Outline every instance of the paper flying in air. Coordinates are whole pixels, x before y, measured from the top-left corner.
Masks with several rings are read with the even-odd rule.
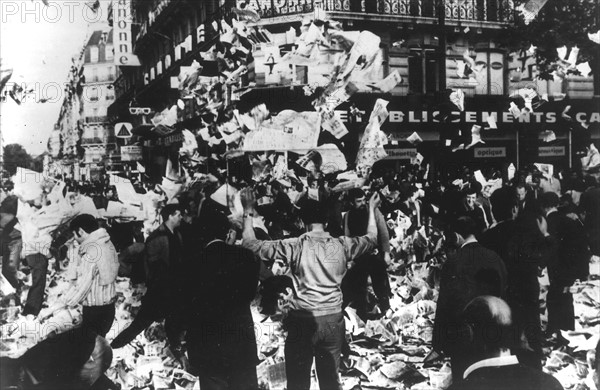
[[[507,176],[509,181],[513,179],[515,177],[516,169],[513,163],[511,163],[508,168],[507,171]]]
[[[592,69],[589,64],[589,62],[585,62],[577,65],[576,66],[577,71],[579,71],[583,77],[588,77],[592,71]]]
[[[487,121],[487,122],[489,126],[488,128],[491,129],[497,129],[497,126],[495,118],[492,114],[491,116],[488,116]]]
[[[412,144],[415,145],[420,143],[423,142],[423,141],[417,132],[413,132],[406,140]]]
[[[465,97],[464,93],[462,89],[457,89],[450,94],[450,99],[452,103],[458,107],[460,111],[464,111],[464,101]]]
[[[539,12],[544,6],[548,0],[531,0],[526,3],[522,4],[515,8],[520,13],[523,18],[526,25],[530,24],[536,17]]]
[[[600,44],[600,30],[595,33],[588,33],[588,38],[593,42],[597,44]]]
[[[556,140],[556,136],[554,132],[550,130],[547,130],[542,133],[543,141],[546,142],[551,142],[555,140]]]

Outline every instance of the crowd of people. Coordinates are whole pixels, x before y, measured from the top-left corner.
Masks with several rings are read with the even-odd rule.
[[[2,235],[2,276],[18,292],[10,296],[26,315],[43,321],[64,308],[82,306],[82,321],[78,328],[47,339],[3,367],[13,367],[13,375],[3,375],[3,385],[25,384],[25,388],[117,388],[104,374],[111,362],[112,351],[126,346],[154,322],[164,320],[170,350],[188,372],[199,377],[201,389],[257,389],[257,346],[250,306],[258,293],[264,314],[280,313],[287,335],[284,346],[287,389],[310,389],[313,359],[320,389],[340,389],[340,364],[348,352],[344,309],[351,307],[362,321],[392,317],[390,275],[410,274],[415,264],[430,264],[429,287],[439,290],[431,348],[451,361],[453,389],[516,388],[561,389],[560,382],[542,371],[545,340],[564,342],[560,331],[576,329],[571,286],[578,280],[587,280],[591,256],[600,256],[600,166],[583,172],[561,172],[559,177],[534,169],[520,171],[510,177],[506,172],[485,172],[490,180],[481,181],[481,172],[465,169],[451,178],[436,176],[427,168],[412,164],[398,171],[390,169],[372,175],[368,185],[339,192],[322,176],[309,176],[306,185],[268,178],[258,183],[237,178],[190,188],[170,199],[158,187],[136,184],[135,191],[154,195],[157,216],[150,230],[144,220],[126,221],[80,213],[54,231],[48,250],[27,246],[19,217],[24,207],[38,213],[51,210],[53,199],[46,193],[34,201],[25,202],[13,193],[12,183],[4,183],[0,208]],[[133,321],[109,342],[105,339],[115,319],[116,277],[126,276],[148,288]],[[61,194],[67,199],[90,196],[96,209],[106,209],[108,202],[120,202],[117,188],[104,183],[89,185],[67,181]],[[44,302],[49,258],[66,267],[73,286],[54,303]],[[241,215],[213,196],[223,184],[239,192]],[[539,275],[548,270],[547,327],[541,321]],[[23,283],[17,276],[21,268],[32,275],[25,302],[18,302]]]

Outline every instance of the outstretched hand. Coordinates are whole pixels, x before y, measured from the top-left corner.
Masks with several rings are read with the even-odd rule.
[[[256,203],[256,199],[254,194],[254,190],[250,187],[245,187],[247,188],[242,189],[240,195],[240,199],[244,210],[252,210],[254,207]]]
[[[369,200],[369,204],[370,208],[374,210],[375,209],[379,207],[381,203],[381,199],[378,192],[375,192],[371,197]]]

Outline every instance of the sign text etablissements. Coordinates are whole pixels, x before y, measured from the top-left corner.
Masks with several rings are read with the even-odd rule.
[[[560,112],[532,112],[516,118],[509,112],[479,111],[454,111],[452,114],[452,123],[486,123],[489,118],[494,118],[495,123],[528,123],[551,124],[557,123],[560,116]],[[440,123],[439,111],[405,111],[389,110],[389,116],[386,122],[393,123]],[[584,112],[577,112],[572,115],[579,122],[600,123],[600,112],[595,112],[588,113]],[[343,122],[348,122],[348,111],[336,110],[336,113]]]
[[[113,28],[114,60],[116,65],[121,66],[141,66],[140,62],[137,56],[133,52],[132,36],[131,27],[133,18],[132,11],[131,0],[113,0],[113,13],[114,17]]]
[[[541,157],[564,156],[565,156],[566,152],[566,150],[565,146],[544,146],[538,148],[538,155]]]
[[[499,158],[506,157],[506,147],[475,147],[474,150],[474,158]]]
[[[388,157],[385,158],[388,160],[400,160],[405,159],[409,160],[410,159],[416,158],[417,154],[417,149],[415,148],[396,148],[394,149],[386,149],[387,154],[388,152]]]

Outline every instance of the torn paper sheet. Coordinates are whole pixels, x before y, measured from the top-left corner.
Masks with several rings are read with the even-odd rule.
[[[520,118],[521,114],[521,110],[518,107],[514,102],[510,102],[509,112],[512,114],[515,119],[516,119]]]
[[[481,170],[478,170],[474,172],[474,174],[475,180],[481,184],[483,189],[487,183],[487,181],[486,179],[482,173]]]
[[[600,44],[600,30],[599,30],[595,33],[588,33],[588,39],[597,44]]]
[[[365,130],[359,149],[356,160],[357,172],[362,177],[366,177],[370,173],[370,169],[374,163],[384,158],[388,155],[383,146],[387,143],[387,138],[383,132],[380,129],[378,121],[374,120],[375,121],[370,121]]]
[[[43,190],[43,186],[45,179],[42,173],[37,172],[17,166],[16,173],[12,178],[14,185],[14,194],[20,197],[25,201],[31,201],[39,198],[42,194]]]
[[[577,71],[584,77],[589,77],[589,76],[592,72],[592,68],[590,67],[589,62],[585,62],[577,65],[576,66]]]
[[[397,70],[396,70],[390,74],[384,79],[375,84],[369,86],[384,93],[388,93],[389,92],[402,82],[402,78]]]
[[[522,4],[515,8],[522,16],[526,25],[530,24],[536,17],[542,8],[546,4],[548,0],[529,0],[526,4]]]
[[[421,165],[422,161],[423,163],[424,157],[419,153],[417,153],[416,157],[412,158],[411,159],[410,161],[411,165]]]
[[[116,189],[117,194],[120,201],[126,204],[137,205],[141,205],[141,199],[139,195],[135,190],[133,186],[129,180],[115,175],[109,175],[109,181],[110,185],[114,185]]]
[[[261,151],[272,150],[281,151],[308,150],[316,147],[320,131],[321,115],[317,112],[296,112],[292,110],[283,110],[269,121],[264,122],[259,129],[249,132],[244,139],[242,150],[247,151]]]
[[[234,202],[235,196],[238,191],[235,188],[228,184],[224,184],[211,195],[211,199],[215,201],[223,206],[228,207],[234,207]]]
[[[168,108],[157,114],[151,119],[152,124],[155,126],[161,125],[169,127],[174,126],[177,122],[177,109],[178,109],[177,105],[174,105],[170,108]]]
[[[359,63],[363,65],[363,67],[370,65],[375,57],[380,48],[379,48],[381,40],[380,37],[369,31],[362,31],[359,35],[350,52],[343,71],[341,73],[341,79],[345,79],[354,69]]]
[[[487,122],[489,127],[485,128],[488,129],[497,129],[497,125],[496,121],[495,116],[491,115],[489,117],[488,115]]]
[[[555,131],[547,130],[543,132],[542,131],[541,135],[544,142],[551,142],[555,140],[556,140],[556,136],[554,132]]]
[[[513,163],[511,163],[508,168],[507,172],[507,176],[509,181],[513,179],[515,177],[516,169],[516,168]]]
[[[481,126],[477,125],[473,125],[472,129],[471,130],[471,142],[467,147],[466,145],[465,149],[469,149],[477,144],[481,143],[485,143],[481,138],[480,131],[481,133]]]
[[[102,213],[102,217],[107,218],[118,218],[129,219],[144,220],[144,214],[140,208],[135,206],[131,205],[124,204],[119,202],[109,201],[106,210]]]
[[[369,119],[369,123],[370,122],[376,119],[380,127],[390,114],[386,108],[389,102],[385,100],[381,99],[377,99],[375,103]]]
[[[551,179],[553,176],[554,171],[554,167],[552,164],[536,163],[534,165],[546,178]]]
[[[323,129],[329,132],[333,135],[338,139],[339,139],[348,134],[348,130],[338,114],[334,111],[322,111],[322,121],[321,125]]]
[[[410,143],[414,145],[416,145],[422,143],[423,141],[417,132],[413,132],[406,140]]]
[[[465,97],[464,93],[462,89],[457,89],[450,94],[450,100],[455,106],[459,108],[460,111],[464,111],[464,101]]]
[[[168,202],[172,201],[179,193],[180,192],[182,188],[182,184],[170,179],[164,176],[161,185],[159,186],[161,190],[165,193]]]
[[[346,170],[347,168],[347,163],[346,159],[344,155],[335,144],[325,144],[320,146],[316,149],[321,156],[321,163],[319,168],[322,173],[326,175]]]

